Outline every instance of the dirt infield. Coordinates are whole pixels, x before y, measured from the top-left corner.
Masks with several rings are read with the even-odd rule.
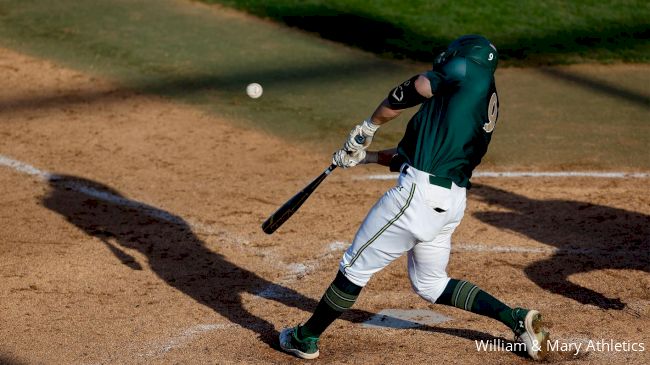
[[[335,172],[293,218],[273,236],[264,235],[258,226],[269,213],[327,166],[328,156],[316,155],[277,138],[202,113],[190,107],[154,97],[123,92],[116,85],[6,50],[0,50],[0,157],[6,156],[0,174],[0,363],[301,363],[275,349],[278,329],[305,320],[336,271],[337,261],[373,201],[394,182],[362,180],[362,176],[385,171],[367,167]],[[512,305],[537,307],[544,315],[555,339],[567,343],[610,342],[645,343],[646,352],[622,351],[557,352],[550,355],[550,362],[609,364],[644,364],[650,362],[650,274],[650,202],[649,179],[545,178],[475,179],[464,220],[456,234],[449,270],[451,276],[468,279]],[[403,259],[374,277],[353,309],[323,336],[319,363],[417,363],[516,364],[529,362],[519,354],[501,351],[477,352],[475,340],[511,340],[511,333],[499,323],[457,310],[428,304],[411,292]],[[412,329],[369,329],[359,325],[373,314],[387,308],[430,309],[454,319],[443,324]]]

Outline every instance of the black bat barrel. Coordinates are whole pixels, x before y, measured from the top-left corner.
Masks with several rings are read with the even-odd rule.
[[[268,218],[262,225],[262,229],[265,233],[270,234],[274,232],[287,220],[292,216],[314,191],[336,166],[337,165],[332,165],[322,173],[302,190],[290,199]]]

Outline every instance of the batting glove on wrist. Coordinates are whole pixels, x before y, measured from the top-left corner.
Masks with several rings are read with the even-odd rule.
[[[364,159],[366,155],[366,151],[362,149],[354,152],[349,152],[344,149],[341,149],[334,153],[332,159],[332,163],[339,167],[344,168],[355,167],[358,163]]]
[[[350,133],[343,147],[344,150],[348,151],[353,152],[361,150],[366,150],[370,146],[373,137],[379,126],[379,125],[374,124],[370,119],[366,119],[360,124],[354,127]],[[364,136],[364,142],[362,143],[357,142],[356,137],[359,136]]]

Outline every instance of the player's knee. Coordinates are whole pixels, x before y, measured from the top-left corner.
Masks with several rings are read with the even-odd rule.
[[[333,283],[336,287],[346,294],[357,295],[359,294],[363,287],[352,282],[344,273],[339,270],[335,279]]]
[[[438,298],[442,294],[450,279],[448,276],[429,277],[424,279],[420,278],[414,278],[411,274],[410,279],[413,290],[420,296],[424,299],[434,304]]]
[[[355,270],[349,267],[346,267],[342,265],[339,269],[339,274],[345,277],[348,282],[362,288],[366,285],[372,276],[372,274],[367,272]]]
[[[361,269],[358,265],[354,266],[348,263],[350,262],[344,255],[344,259],[340,262],[339,266],[339,270],[345,277],[348,280],[352,283],[360,287],[364,287],[368,282],[374,273],[374,271],[365,269]]]

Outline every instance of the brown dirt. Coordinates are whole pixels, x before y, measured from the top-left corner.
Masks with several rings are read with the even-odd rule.
[[[370,172],[384,172],[374,167],[335,172],[297,214],[273,236],[265,236],[258,227],[268,214],[326,167],[328,158],[288,144],[281,140],[159,98],[122,92],[116,85],[9,51],[0,49],[0,153],[61,176],[49,182],[0,166],[0,363],[300,363],[275,349],[277,329],[305,320],[335,272],[341,251],[327,248],[333,241],[349,241],[370,205],[391,183],[354,179]],[[449,268],[451,276],[468,279],[512,305],[535,307],[543,313],[555,339],[566,341],[605,340],[643,342],[649,348],[650,260],[648,254],[650,203],[648,180],[640,179],[475,179],[465,219],[454,238],[456,244],[560,249],[556,253],[454,251]],[[477,352],[474,340],[511,337],[508,330],[494,321],[449,308],[428,305],[411,291],[402,259],[374,277],[351,313],[335,323],[322,339],[320,363],[413,363],[516,364],[529,362],[519,355],[506,352]],[[358,322],[385,308],[429,308],[455,318],[439,326],[409,330],[361,328]],[[575,356],[568,353],[551,353],[551,362],[644,364],[650,362],[647,352],[592,352]],[[74,186],[88,186],[124,199],[112,203],[80,193]],[[256,294],[273,283],[275,299],[265,299]]]

